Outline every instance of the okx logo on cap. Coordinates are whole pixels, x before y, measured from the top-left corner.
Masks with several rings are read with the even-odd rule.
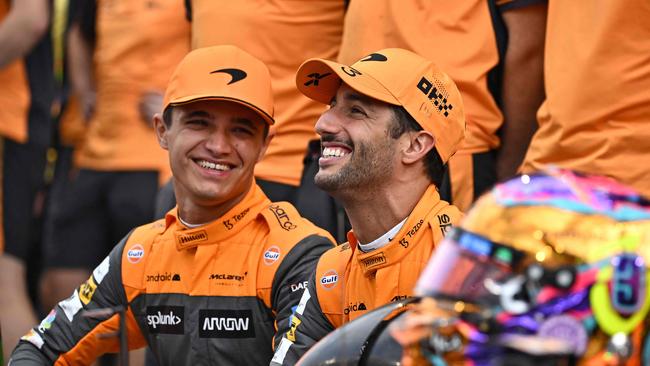
[[[455,153],[465,136],[465,123],[464,110],[461,95],[452,79],[432,62],[412,52],[402,49],[393,48],[377,51],[368,55],[351,65],[346,65],[323,59],[309,59],[300,66],[296,76],[296,85],[303,94],[312,99],[325,104],[329,104],[342,82],[358,92],[367,96],[392,105],[403,106],[406,110],[424,130],[431,132],[436,140],[435,146],[444,163]]]

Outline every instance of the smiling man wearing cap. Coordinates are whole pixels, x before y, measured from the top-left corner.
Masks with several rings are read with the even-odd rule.
[[[119,340],[112,333],[120,328],[120,316],[109,311],[91,316],[84,311],[110,308],[124,310],[129,349],[150,346],[160,365],[257,365],[269,363],[273,353],[273,346],[290,327],[290,317],[301,296],[302,289],[319,256],[333,245],[329,234],[301,217],[292,206],[284,202],[272,203],[255,183],[253,173],[255,163],[261,159],[270,140],[269,125],[273,124],[273,102],[269,71],[263,63],[234,46],[218,46],[194,50],[183,59],[172,76],[165,94],[163,115],[153,119],[161,148],[168,150],[178,205],[161,220],[135,229],[121,241],[71,297],[60,302],[40,324],[24,336],[13,354],[11,363],[17,365],[46,364],[90,364],[101,353],[119,351]]]
[[[441,200],[437,191],[443,172],[443,166],[454,153],[464,138],[465,122],[460,94],[454,82],[433,63],[409,51],[398,49],[385,49],[368,55],[350,66],[320,59],[307,60],[299,69],[296,78],[297,86],[305,95],[330,107],[319,119],[315,126],[323,147],[315,183],[342,202],[352,226],[346,244],[328,251],[320,259],[316,269],[291,320],[292,328],[286,333],[276,351],[272,364],[293,364],[315,342],[337,327],[381,305],[413,295],[415,281],[438,243],[462,215],[458,209]]]

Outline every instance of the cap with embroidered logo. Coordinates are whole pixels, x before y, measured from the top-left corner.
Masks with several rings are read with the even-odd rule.
[[[163,110],[170,106],[174,106],[201,100],[222,100],[235,102],[243,105],[255,111],[269,124],[274,124],[274,108],[270,72],[264,63],[246,52],[232,45],[221,45],[196,49],[187,54],[179,64],[172,75],[165,93],[163,103]]]
[[[312,99],[325,104],[329,104],[342,82],[358,92],[375,99],[394,105],[403,106],[406,110],[424,130],[431,132],[435,138],[435,146],[444,163],[455,153],[465,136],[465,119],[462,99],[459,91],[453,80],[432,62],[410,51],[396,48],[391,48],[375,52],[361,59],[350,66],[323,59],[309,59],[300,66],[296,76],[296,85],[303,94]]]

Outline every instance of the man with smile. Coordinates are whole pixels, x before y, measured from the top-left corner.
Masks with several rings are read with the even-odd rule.
[[[268,127],[274,123],[270,73],[262,62],[234,46],[216,46],[193,50],[181,62],[172,76],[165,94],[163,114],[154,116],[154,125],[160,146],[168,151],[178,205],[164,219],[136,228],[122,240],[71,297],[60,302],[41,323],[24,336],[12,355],[11,364],[90,364],[99,354],[119,351],[118,339],[109,335],[117,330],[128,331],[128,348],[150,347],[159,364],[178,365],[256,365],[268,363],[282,335],[290,329],[290,317],[300,298],[302,290],[320,255],[333,245],[329,234],[301,217],[293,206],[284,202],[272,203],[255,183],[253,172],[256,163],[262,158],[271,138]],[[102,309],[92,317],[86,311]],[[120,326],[120,316],[124,317],[126,329]]]
[[[432,252],[461,214],[457,208],[440,199],[437,188],[441,183],[444,165],[455,152],[464,138],[465,121],[461,96],[454,82],[432,62],[414,53],[401,49],[385,49],[368,55],[350,66],[322,59],[311,59],[302,64],[296,76],[297,86],[305,96],[330,106],[316,122],[316,131],[321,137],[322,153],[314,183],[343,203],[352,227],[347,243],[329,250],[320,258],[315,272],[310,278],[299,305],[291,319],[292,326],[277,348],[272,364],[294,364],[314,343],[339,326],[379,306],[412,296],[415,283]]]

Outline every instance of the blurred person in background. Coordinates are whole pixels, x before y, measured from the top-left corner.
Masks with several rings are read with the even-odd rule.
[[[153,114],[161,111],[163,90],[175,66],[189,49],[189,25],[182,15],[183,4],[173,0],[133,1],[81,1],[69,34],[68,62],[74,98],[68,107],[68,114],[64,120],[70,126],[85,120],[85,131],[76,134],[76,143],[73,160],[68,168],[64,183],[55,186],[45,227],[44,244],[44,272],[41,284],[42,303],[45,309],[51,308],[59,301],[69,296],[76,286],[88,278],[92,270],[106,255],[115,243],[131,229],[153,219],[156,193],[160,183],[169,178],[169,168],[165,153],[158,147],[152,124]]]
[[[448,163],[448,169],[440,189],[441,197],[455,205],[462,211],[467,210],[473,201],[496,182],[514,175],[522,161],[532,135],[536,127],[535,114],[543,99],[543,58],[546,15],[546,0],[482,0],[451,2],[437,0],[431,1],[351,0],[346,15],[342,44],[339,54],[339,62],[350,63],[377,49],[392,47],[408,49],[432,60],[450,75],[457,85],[463,98],[467,122],[467,135],[464,143]]]
[[[533,138],[522,168],[522,172],[533,172],[550,164],[587,173],[606,175],[633,187],[646,196],[650,196],[650,167],[647,163],[650,156],[650,33],[650,2],[642,0],[632,0],[623,2],[559,1],[550,0],[546,35],[544,71],[546,98],[538,113],[539,128]]]
[[[24,332],[35,320],[34,308],[27,292],[27,277],[39,258],[40,248],[35,247],[34,233],[35,212],[39,203],[36,199],[37,194],[44,186],[44,173],[46,162],[46,152],[51,140],[52,132],[51,104],[54,88],[51,40],[49,36],[50,12],[50,0],[23,0],[15,1],[1,0],[0,5],[0,96],[0,151],[2,167],[0,171],[0,195],[2,199],[0,214],[2,221],[0,236],[0,301],[0,324],[2,328],[2,341],[5,352],[9,352]]]

